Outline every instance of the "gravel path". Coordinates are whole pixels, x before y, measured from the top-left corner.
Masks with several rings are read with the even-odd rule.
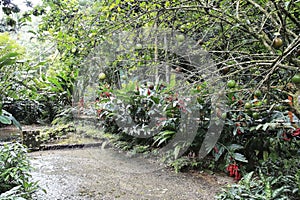
[[[231,180],[226,177],[215,175],[209,175],[205,173],[176,173],[149,159],[128,157],[124,153],[118,152],[112,149],[90,148],[74,149],[34,152],[30,154],[32,162],[36,169],[33,174],[34,180],[39,180],[41,186],[48,191],[46,194],[42,193],[38,193],[38,200],[48,199],[55,200],[102,200],[121,199],[128,200],[133,199],[178,200],[176,199],[189,200],[204,199],[213,200],[216,193],[222,186]]]

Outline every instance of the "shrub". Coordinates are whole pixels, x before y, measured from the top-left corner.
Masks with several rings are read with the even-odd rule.
[[[255,172],[251,172],[244,176],[241,181],[237,184],[232,185],[225,189],[224,189],[222,193],[217,196],[217,199],[221,200],[238,199],[251,199],[268,200],[275,199],[294,200],[298,199],[300,194],[300,186],[299,175],[300,177],[299,162],[298,167],[296,174],[284,174],[277,176],[267,174],[263,173],[260,168],[258,175],[253,173]]]
[[[39,188],[37,182],[30,181],[31,177],[30,171],[32,170],[27,153],[27,149],[22,145],[18,143],[14,143],[12,144],[6,144],[0,147],[0,193],[1,191],[0,199],[13,199],[19,197],[19,198],[30,199],[35,191]]]

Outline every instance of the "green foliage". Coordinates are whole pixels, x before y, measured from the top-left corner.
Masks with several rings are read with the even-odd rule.
[[[18,59],[20,59],[24,51],[15,41],[11,39],[7,33],[1,33],[0,36],[0,68],[1,72],[0,81],[0,100],[2,100],[4,95],[5,96],[6,96],[12,92],[15,88],[11,81],[15,80],[18,71],[18,67],[16,63]]]
[[[182,170],[187,167],[191,166],[192,164],[190,163],[192,163],[190,159],[186,157],[183,157],[179,158],[175,160],[170,161],[169,166],[173,167],[176,173],[180,172]]]
[[[39,102],[35,100],[28,100],[30,99],[22,100],[12,100],[14,99],[8,100],[8,97],[3,103],[3,109],[4,109],[10,113],[16,119],[22,124],[29,124],[40,123],[43,116],[44,108],[43,102]]]
[[[1,7],[0,14],[1,14],[0,21],[0,32],[14,32],[20,30],[20,28],[27,24],[26,23],[26,22],[31,20],[31,17],[30,12],[27,12],[23,13],[21,9],[21,8],[24,9],[24,5],[19,6],[20,2],[14,2],[10,0],[1,0],[0,3],[0,9]],[[26,9],[31,9],[32,5],[32,1],[26,1]]]
[[[43,40],[48,39],[56,42],[58,52],[60,53],[60,62],[66,64],[70,69],[74,69],[81,64],[80,62],[84,59],[93,48],[96,44],[98,39],[102,37],[99,33],[98,30],[100,24],[99,20],[93,21],[93,17],[99,16],[97,12],[98,8],[95,6],[90,5],[90,4],[83,6],[80,5],[78,1],[68,0],[60,0],[55,2],[49,1],[44,1],[42,9],[48,9],[49,11],[43,15],[43,21],[39,25],[38,37]]]
[[[0,107],[12,113],[17,120],[27,123],[36,123],[41,116],[43,111],[43,104],[34,100],[40,100],[41,95],[38,93],[40,92],[38,88],[41,84],[38,78],[37,72],[40,66],[45,63],[41,62],[36,62],[28,60],[20,60],[26,57],[25,53],[25,49],[18,44],[6,33],[1,33],[0,36],[0,68],[1,72],[0,81]]]
[[[81,67],[85,57],[95,50],[100,41],[105,40],[117,31],[132,31],[141,27],[169,28],[192,38],[198,46],[209,53],[218,74],[222,75],[219,81],[223,82],[226,89],[226,102],[229,109],[225,117],[225,126],[218,143],[209,154],[210,168],[224,170],[229,166],[234,167],[238,175],[255,170],[257,166],[269,160],[273,162],[279,158],[284,158],[287,167],[289,158],[294,158],[299,148],[298,137],[292,134],[300,125],[293,119],[300,118],[297,85],[290,83],[290,79],[299,71],[299,4],[292,1],[231,1],[227,0],[215,1],[194,0],[190,1],[177,0],[173,1],[139,1],[135,0],[117,1],[113,0],[88,2],[68,0],[59,0],[55,1],[44,1],[44,6],[48,8],[39,27],[37,36],[42,39],[50,39],[57,44],[58,58],[49,64],[47,75],[36,81],[46,94],[40,98],[47,102],[52,122],[55,115],[61,117],[69,113],[62,111],[64,105],[70,105],[72,96],[79,100],[81,93],[74,93],[73,88],[79,70],[83,69],[82,73],[88,73],[91,68],[104,66]],[[126,75],[144,65],[150,68],[158,63],[155,57],[171,64],[178,65],[183,69],[181,73],[186,76],[193,75],[198,79],[188,80],[198,100],[196,107],[200,113],[198,134],[190,149],[193,152],[198,152],[209,125],[208,118],[212,112],[209,98],[217,92],[208,87],[197,70],[187,73],[190,63],[186,63],[165,51],[143,46],[127,55],[120,55],[105,68],[107,76],[102,86],[109,84],[111,88],[101,88],[99,95],[105,92],[112,93],[117,99],[103,98],[97,116],[108,132],[120,134],[118,146],[125,149],[132,149],[134,145],[148,145],[152,147],[162,147],[169,142],[178,130],[180,115],[184,108],[170,88],[176,84],[171,81],[166,90],[153,95],[140,94],[135,88],[134,80],[124,86],[118,80],[117,71]],[[242,191],[237,187],[228,193],[243,197],[243,190],[248,195],[257,194],[257,198],[274,198],[289,193],[283,186],[284,174],[275,174],[269,177],[268,173],[258,171],[246,176],[241,183]],[[160,119],[158,127],[162,128],[160,133],[149,139],[138,139],[127,135],[134,135],[136,130],[142,127],[148,131],[154,106],[162,108],[165,119]],[[126,102],[135,127],[129,128],[122,133],[115,120],[116,114],[114,107],[118,99]],[[11,51],[0,59],[3,65],[15,66],[15,51]],[[14,80],[9,75],[9,68],[0,87],[2,92],[11,86],[7,80]],[[188,164],[189,159],[174,161],[173,165],[177,171]],[[279,37],[284,41],[281,47],[274,45],[274,40]],[[177,155],[180,148],[178,143],[171,155]],[[82,90],[87,87],[89,78],[85,78]],[[226,82],[235,82],[234,86],[226,87]],[[250,177],[257,177],[253,183],[249,182]],[[297,177],[299,172],[290,172]],[[283,183],[276,178],[281,176]],[[266,166],[267,170],[275,166]],[[225,115],[219,112],[219,117]],[[258,96],[257,90],[262,91]],[[126,62],[126,66],[120,63]]]
[[[24,53],[24,49],[13,40],[9,37],[8,33],[1,33],[0,36],[0,92],[0,123],[3,124],[9,124],[13,123],[15,125],[20,129],[21,129],[21,127],[19,123],[10,113],[5,110],[2,109],[3,98],[7,96],[9,96],[13,94],[16,94],[17,90],[17,84],[12,83],[18,76],[18,71],[17,60],[21,58],[22,54]]]
[[[153,145],[155,145],[159,147],[160,146],[165,143],[173,137],[176,133],[175,131],[170,130],[166,130],[164,131],[163,131],[159,133],[155,136],[154,137],[154,141]]]
[[[138,153],[142,153],[147,154],[145,153],[149,152],[150,145],[149,147],[149,145],[143,146],[145,145],[137,145],[133,147],[132,151],[131,151],[133,155]]]
[[[76,131],[74,125],[75,124],[66,123],[65,124],[61,124],[53,126],[50,128],[43,129],[39,135],[37,139],[41,141],[40,142],[44,143],[51,142],[51,141],[60,139],[63,136],[65,136],[71,133],[77,132]]]
[[[24,48],[23,48],[12,39],[10,37],[8,33],[1,33],[0,36],[0,42],[1,48],[0,53],[3,57],[3,55],[7,55],[7,58],[12,57],[12,59],[18,58],[20,55],[24,53]],[[2,58],[1,60],[3,61],[6,60]],[[8,55],[12,54],[11,55],[11,56]],[[15,56],[12,56],[13,55]]]
[[[242,152],[249,158],[249,164],[244,168],[248,171],[255,170],[255,171],[245,175],[239,183],[230,186],[219,195],[217,199],[293,199],[297,199],[299,196],[299,165],[300,167],[299,158],[299,141],[297,138],[282,134],[285,127],[280,128],[273,125],[271,129],[269,123],[264,123],[265,131],[269,128],[270,130],[275,131],[275,135],[266,135],[262,137],[257,129],[255,132],[256,136],[251,133],[252,137],[248,139],[246,144],[244,146],[246,151]]]
[[[23,199],[27,199],[32,198],[32,196],[39,188],[36,182],[31,182],[31,176],[30,172],[32,168],[29,161],[26,148],[21,145],[22,144],[14,143],[10,145],[6,144],[0,147],[0,193],[1,191],[0,199],[17,199],[15,198]]]
[[[264,199],[269,200],[274,199],[278,199],[297,200],[300,194],[299,191],[299,168],[300,164],[298,158],[294,158],[288,161],[279,159],[274,162],[269,160],[262,164],[262,166],[258,168],[257,173],[251,172],[245,175],[238,184],[234,184],[230,186],[217,196],[217,199]]]
[[[0,115],[0,123],[8,125],[10,124],[14,124],[15,126],[21,130],[22,130],[21,125],[12,115],[13,114],[11,114],[4,110],[1,110]]]
[[[46,86],[44,90],[51,94],[51,98],[61,105],[71,105],[72,103],[72,97],[74,86],[75,79],[76,74],[72,73],[70,70],[66,69],[66,70],[59,71],[54,74],[44,77]]]
[[[62,124],[66,124],[72,121],[73,119],[74,121],[74,112],[77,112],[73,109],[75,108],[69,107],[64,107],[64,109],[58,111],[55,116],[52,122],[50,123],[53,125]]]

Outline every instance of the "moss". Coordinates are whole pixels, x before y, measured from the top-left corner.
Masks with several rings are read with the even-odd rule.
[[[47,142],[51,140],[55,140],[59,139],[64,136],[66,136],[70,133],[75,133],[76,131],[76,129],[74,125],[72,124],[65,124],[63,125],[59,125],[48,128],[41,130],[40,136],[40,140],[43,142]]]

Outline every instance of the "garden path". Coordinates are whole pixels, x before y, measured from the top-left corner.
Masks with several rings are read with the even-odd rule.
[[[119,152],[110,148],[90,148],[41,151],[30,153],[31,161],[35,167],[33,175],[33,179],[39,181],[42,188],[46,189],[47,193],[39,192],[37,199],[43,200],[101,200],[122,199],[126,200],[133,199],[139,199],[192,200],[200,199],[207,200],[212,200],[221,187],[231,181],[228,177],[220,175],[213,175],[202,172],[176,173],[156,161],[138,157],[130,157],[123,152]]]

